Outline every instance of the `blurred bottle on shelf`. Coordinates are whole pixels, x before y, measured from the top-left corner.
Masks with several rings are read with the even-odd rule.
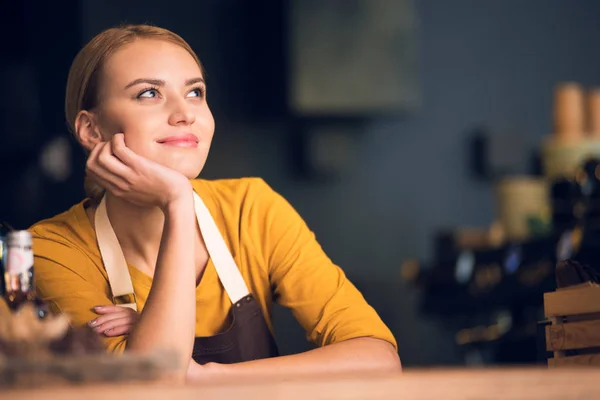
[[[7,246],[4,259],[4,263],[5,267],[4,276],[5,283],[3,296],[6,303],[13,312],[18,311],[24,304],[29,303],[33,304],[39,318],[43,318],[48,315],[48,308],[46,304],[37,297],[34,284],[34,257],[32,247],[32,237],[30,232],[23,230],[16,230],[8,233],[6,241]]]

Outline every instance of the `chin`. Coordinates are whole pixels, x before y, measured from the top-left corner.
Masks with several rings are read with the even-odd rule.
[[[198,178],[198,177],[200,174],[202,169],[197,169],[192,172],[182,172],[184,176],[185,176],[190,180]]]
[[[173,167],[173,168],[185,176],[189,179],[196,179],[202,170],[202,166],[194,165],[196,166],[191,166],[181,167],[183,166]]]
[[[163,159],[160,164],[168,168],[176,171],[187,177],[189,179],[195,179],[200,173],[203,168],[204,164],[203,162],[201,165],[198,162],[194,163],[165,162]]]
[[[158,162],[164,166],[179,172],[185,176],[189,179],[193,179],[197,178],[200,173],[205,165],[206,157],[188,157],[164,157]]]

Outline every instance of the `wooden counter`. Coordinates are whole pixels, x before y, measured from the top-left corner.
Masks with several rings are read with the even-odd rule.
[[[4,391],[0,393],[0,399],[89,400],[95,399],[110,400],[119,398],[131,400],[137,399],[150,400],[156,399],[181,400],[215,400],[219,399],[270,400],[354,399],[358,400],[395,399],[409,400],[413,399],[442,400],[465,399],[545,399],[600,399],[600,368],[573,368],[565,369],[525,368],[512,369],[499,369],[405,370],[403,374],[382,376],[354,376],[319,378],[274,379],[270,382],[261,381],[179,386],[147,383],[105,386],[86,386],[48,389]]]

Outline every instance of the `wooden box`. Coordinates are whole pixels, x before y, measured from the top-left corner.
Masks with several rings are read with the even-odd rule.
[[[544,310],[546,318],[550,320],[552,324],[545,327],[546,349],[554,353],[554,356],[548,359],[548,367],[556,367],[578,365],[587,365],[600,366],[600,285],[591,283],[582,284],[568,287],[544,294]]]

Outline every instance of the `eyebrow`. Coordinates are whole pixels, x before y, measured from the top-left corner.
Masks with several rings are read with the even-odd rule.
[[[127,89],[131,87],[142,83],[160,87],[166,85],[164,80],[144,78],[140,78],[133,81],[126,85],[124,89]],[[195,77],[185,81],[185,86],[189,86],[199,82],[206,83],[202,77]]]

